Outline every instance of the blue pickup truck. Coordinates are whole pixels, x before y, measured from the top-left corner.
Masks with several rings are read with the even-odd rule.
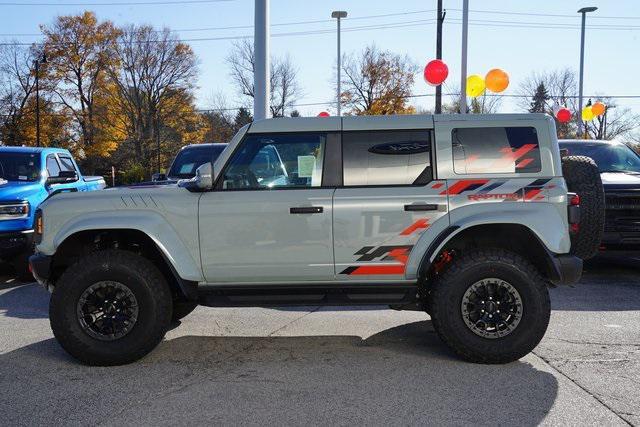
[[[32,250],[33,244],[34,213],[39,205],[46,199],[59,192],[93,191],[105,188],[106,184],[102,177],[83,176],[69,151],[57,148],[9,147],[0,147],[0,258],[13,264],[19,277],[28,277],[27,259]]]

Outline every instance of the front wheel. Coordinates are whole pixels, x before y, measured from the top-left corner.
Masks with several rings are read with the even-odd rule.
[[[134,253],[121,250],[104,250],[87,255],[66,270],[56,283],[50,302],[49,314],[51,327],[57,340],[68,353],[85,364],[106,366],[130,363],[141,358],[155,348],[164,336],[172,317],[172,302],[170,289],[160,271],[148,260]]]
[[[508,251],[496,249],[471,251],[454,260],[446,271],[435,281],[431,294],[431,315],[435,330],[444,342],[457,354],[467,361],[478,363],[506,363],[520,359],[535,348],[546,332],[550,316],[550,303],[548,291],[544,281],[535,267],[521,256]]]

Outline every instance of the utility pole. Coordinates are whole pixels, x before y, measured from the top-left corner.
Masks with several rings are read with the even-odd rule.
[[[337,97],[336,101],[337,105],[337,116],[340,117],[341,115],[341,18],[347,18],[347,11],[332,11],[331,17],[337,19]]]
[[[460,97],[460,114],[466,114],[467,110],[466,85],[467,71],[467,46],[468,26],[469,0],[463,0],[462,32],[461,61],[461,82],[460,86],[461,90]]]
[[[35,81],[36,103],[36,146],[39,147],[41,146],[40,133],[40,108],[39,85],[39,78],[40,70],[39,68],[40,64],[46,64],[47,62],[46,55],[43,53],[41,57],[37,58],[34,62],[35,72]]]
[[[436,59],[442,59],[442,28],[444,20],[446,15],[446,11],[443,12],[443,0],[438,0],[437,5],[437,26],[436,49]],[[435,113],[438,114],[442,113],[442,85],[436,86],[435,103]]]
[[[270,23],[269,14],[269,0],[255,0],[254,21],[254,47],[255,59],[254,82],[254,120],[259,120],[267,118],[269,113],[270,89],[270,61],[269,44],[270,32],[269,27]]]
[[[584,124],[582,119],[583,99],[583,82],[584,60],[585,31],[586,13],[596,11],[598,7],[584,7],[576,12],[582,14],[581,25],[581,35],[580,58],[579,85],[579,109],[576,115],[578,122],[578,136],[582,138]]]

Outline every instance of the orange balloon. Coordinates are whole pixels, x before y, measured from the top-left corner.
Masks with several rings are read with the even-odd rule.
[[[606,106],[602,103],[598,101],[592,105],[592,111],[595,116],[599,116],[603,114],[604,114],[605,110],[606,110]]]
[[[486,74],[485,78],[486,88],[492,92],[499,93],[503,91],[508,87],[509,83],[509,78],[508,74],[504,71],[500,69],[492,69]]]

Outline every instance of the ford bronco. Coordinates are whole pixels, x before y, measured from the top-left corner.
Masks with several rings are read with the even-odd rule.
[[[523,357],[537,345],[545,333],[550,317],[549,286],[577,283],[582,272],[582,260],[571,251],[571,229],[579,219],[579,196],[567,192],[553,119],[542,114],[515,115],[426,115],[374,117],[284,118],[257,121],[241,129],[215,163],[202,165],[193,179],[180,181],[177,186],[126,188],[86,194],[62,194],[46,201],[36,213],[37,252],[30,261],[36,279],[51,291],[50,322],[55,337],[66,351],[87,365],[127,364],[144,356],[162,340],[170,324],[198,306],[370,305],[428,312],[438,334],[453,351],[468,362],[504,363]]]

